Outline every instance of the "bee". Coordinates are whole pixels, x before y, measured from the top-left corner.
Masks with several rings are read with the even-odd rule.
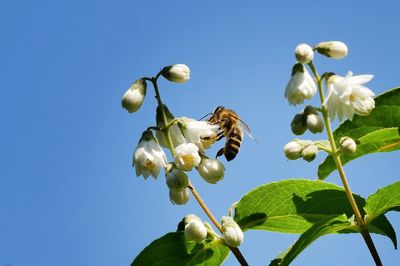
[[[219,125],[219,132],[212,135],[212,136],[202,138],[205,140],[220,141],[224,136],[226,139],[225,146],[217,152],[216,157],[224,155],[228,162],[235,158],[239,151],[243,137],[243,132],[247,133],[252,139],[254,139],[251,134],[248,126],[243,122],[235,111],[226,108],[222,106],[218,106],[207,120],[208,123],[215,125]]]

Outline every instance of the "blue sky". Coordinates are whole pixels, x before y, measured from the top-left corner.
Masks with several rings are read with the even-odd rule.
[[[233,109],[248,123],[261,146],[245,138],[238,158],[226,164],[225,180],[217,185],[209,185],[193,172],[191,179],[216,217],[225,216],[230,205],[251,189],[268,182],[293,177],[316,178],[316,169],[323,156],[309,164],[302,161],[286,161],[281,148],[294,137],[289,130],[291,118],[302,108],[289,106],[283,94],[294,61],[293,50],[301,42],[312,44],[329,40],[341,40],[349,46],[349,57],[338,61],[317,57],[315,63],[320,72],[331,71],[344,75],[350,69],[356,74],[374,74],[374,78],[368,85],[377,94],[400,85],[398,64],[400,33],[398,18],[400,5],[397,1],[329,2],[304,1],[155,1],[3,1],[0,10],[1,41],[0,72],[1,87],[0,176],[0,265],[62,265],[127,265],[151,241],[176,228],[178,221],[187,214],[194,213],[207,220],[193,198],[184,206],[175,206],[170,203],[163,175],[156,180],[136,178],[131,163],[133,151],[143,130],[154,123],[155,98],[150,89],[143,107],[135,114],[128,114],[120,105],[121,96],[135,79],[156,74],[163,66],[176,63],[186,63],[191,69],[191,80],[184,84],[173,84],[163,80],[159,84],[164,101],[175,115],[199,118],[220,104]],[[341,235],[321,238],[300,256],[292,265],[374,265],[360,235]],[[397,152],[367,156],[345,166],[353,192],[365,196],[400,178],[395,166],[400,163]],[[264,265],[295,240],[298,236],[263,232],[247,232],[241,250],[251,265]],[[400,256],[387,238],[374,235],[375,243],[385,265],[397,265]],[[389,216],[395,229],[400,231],[400,216],[390,212]],[[327,181],[339,184],[338,174],[332,174]],[[224,265],[237,265],[232,255]],[[326,137],[306,134],[304,138],[319,139]]]

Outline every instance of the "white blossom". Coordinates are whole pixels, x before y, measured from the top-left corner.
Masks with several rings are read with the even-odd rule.
[[[224,166],[219,160],[211,158],[203,158],[199,166],[198,165],[197,170],[202,177],[209,183],[210,183],[214,184],[223,179],[225,167]]]
[[[285,92],[285,96],[288,100],[291,105],[296,105],[304,102],[305,99],[310,99],[316,94],[317,88],[315,82],[304,66],[304,65],[298,63],[294,65],[291,78],[288,83]]]
[[[314,54],[312,47],[311,47],[307,44],[301,43],[303,44],[299,44],[295,49],[295,56],[299,63],[305,64],[309,63],[313,60]]]
[[[344,77],[334,75],[328,78],[327,83],[327,97],[325,101],[327,106],[330,119],[333,121],[336,116],[336,114],[341,121],[346,117],[351,120],[355,114],[365,116],[369,114],[375,106],[375,103],[373,98],[374,94],[371,90],[363,85],[372,79],[374,75],[363,75],[353,76],[351,71]]]
[[[188,171],[192,170],[193,167],[197,167],[200,163],[201,159],[198,153],[199,149],[195,144],[191,143],[184,143],[175,148],[175,157],[174,157],[177,168],[184,171]]]
[[[142,175],[146,180],[149,175],[151,175],[155,178],[157,178],[161,167],[166,167],[167,163],[166,155],[159,145],[154,137],[150,131],[145,131],[134,153],[133,160],[133,165],[136,170],[136,175],[138,176]]]
[[[168,66],[163,68],[162,73],[163,76],[170,81],[174,82],[181,83],[188,81],[190,78],[190,71],[189,67],[184,64],[173,64],[175,65]]]
[[[181,125],[182,132],[185,138],[188,143],[193,143],[199,148],[200,152],[204,152],[208,148],[216,141],[212,139],[208,140],[202,138],[210,137],[217,133],[219,129],[219,125],[212,125],[205,121],[200,121],[184,117],[183,117],[178,119]]]
[[[121,101],[122,107],[126,109],[129,113],[136,112],[141,106],[144,100],[146,93],[146,83],[144,79],[140,79],[136,81],[135,81],[125,93],[123,96]]]
[[[195,219],[193,219],[185,225],[184,234],[185,232],[186,239],[190,240],[191,241],[200,242],[204,240],[206,238],[207,234],[207,229],[204,224],[204,223],[199,220]]]
[[[231,217],[227,216],[223,216],[221,219],[222,232],[224,237],[224,242],[225,240],[226,244],[232,247],[237,247],[243,242],[244,236],[243,232],[239,226]]]
[[[336,59],[340,59],[348,55],[348,50],[347,46],[343,42],[337,41],[329,41],[327,42],[322,42],[315,46],[315,47],[319,53],[332,58]]]

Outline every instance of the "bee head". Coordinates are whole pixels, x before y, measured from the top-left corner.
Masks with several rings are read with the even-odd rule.
[[[224,109],[226,108],[223,106],[219,106],[214,110],[214,114],[218,113]]]

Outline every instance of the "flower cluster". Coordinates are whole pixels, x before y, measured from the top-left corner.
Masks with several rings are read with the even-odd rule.
[[[369,82],[373,77],[372,75],[361,75],[353,76],[353,73],[349,71],[347,75],[343,77],[330,72],[327,72],[319,76],[313,63],[315,51],[324,56],[335,59],[341,59],[347,56],[348,52],[348,47],[342,42],[336,41],[320,42],[313,47],[303,43],[298,45],[295,50],[295,57],[297,61],[292,68],[292,74],[285,91],[285,96],[288,100],[289,104],[294,105],[302,104],[306,100],[311,100],[318,90],[320,94],[321,108],[317,108],[310,105],[306,106],[301,112],[295,115],[291,123],[291,130],[296,135],[303,135],[308,129],[312,134],[321,133],[324,129],[324,125],[330,121],[334,121],[337,116],[340,121],[347,119],[352,120],[355,115],[365,116],[370,114],[375,106],[375,103],[373,98],[374,94],[369,88],[365,87],[365,83]],[[302,158],[308,161],[313,161],[320,149],[328,152],[332,152],[330,145],[327,141],[294,140],[284,147],[284,152],[287,158],[291,160]],[[355,152],[356,148],[356,142],[350,138],[347,137],[340,140],[340,152],[347,154],[351,154]],[[313,78],[308,71],[307,66],[310,68],[314,76]],[[327,88],[324,94],[323,85]],[[324,118],[319,115],[322,114]]]
[[[143,176],[146,180],[150,175],[154,178],[157,178],[162,168],[165,171],[166,183],[169,189],[169,196],[172,203],[179,205],[188,203],[190,193],[189,189],[190,183],[186,173],[195,169],[206,182],[214,184],[223,179],[225,167],[218,159],[209,158],[205,155],[205,151],[214,143],[215,139],[211,137],[216,135],[220,129],[218,125],[213,125],[205,121],[200,121],[185,117],[175,118],[166,105],[162,103],[157,84],[157,78],[162,77],[173,82],[182,83],[190,80],[190,68],[183,64],[175,64],[163,68],[156,76],[151,78],[145,77],[137,80],[127,91],[122,98],[122,107],[126,109],[130,113],[138,111],[142,105],[147,91],[147,82],[151,82],[155,90],[158,104],[156,111],[156,126],[152,126],[145,130],[134,153],[133,160],[133,165],[136,170],[136,176]],[[173,158],[169,163],[163,148],[169,149]]]

